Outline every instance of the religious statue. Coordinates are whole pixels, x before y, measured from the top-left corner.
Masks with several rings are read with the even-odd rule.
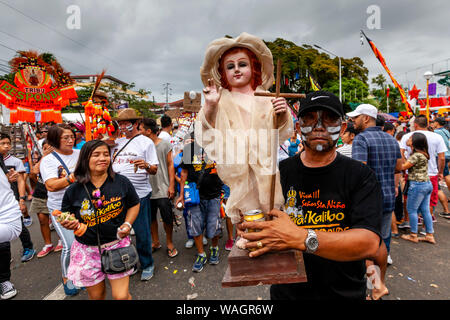
[[[211,42],[207,48],[205,58],[200,70],[205,101],[195,123],[195,137],[198,144],[204,148],[208,157],[216,162],[218,175],[225,184],[229,186],[231,191],[226,208],[226,213],[234,224],[241,222],[241,214],[258,209],[267,214],[273,208],[280,209],[284,203],[277,167],[277,155],[280,141],[284,141],[293,134],[293,120],[285,98],[254,95],[266,92],[274,83],[274,69],[272,53],[262,40],[247,33],[242,33],[238,38],[220,38]],[[275,179],[273,207],[271,207],[270,195],[272,186],[272,177],[275,173]]]

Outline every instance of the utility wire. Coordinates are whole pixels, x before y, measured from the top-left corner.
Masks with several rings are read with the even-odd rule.
[[[114,62],[122,67],[123,67],[123,65],[115,60],[96,52],[82,43],[67,36],[63,33],[40,21],[30,16],[16,8],[5,2],[0,0],[0,3],[19,13],[24,16],[41,25],[51,30],[65,38],[83,47],[100,56]]]
[[[30,42],[22,39],[18,37],[8,33],[1,30],[0,29],[0,33],[2,33],[10,37],[28,44],[32,46],[40,49],[45,52],[50,52],[50,50],[45,49]],[[90,71],[92,71],[92,69],[83,65],[78,64],[77,62],[73,61],[72,60],[60,55],[58,55],[59,57],[72,63],[82,67]]]

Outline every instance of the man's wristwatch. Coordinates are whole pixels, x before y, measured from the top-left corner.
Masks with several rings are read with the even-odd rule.
[[[309,253],[314,253],[317,249],[319,245],[319,244],[316,232],[314,230],[310,229],[308,229],[307,232],[308,232],[307,236],[305,240],[305,244],[306,252]]]
[[[22,196],[18,198],[21,200],[25,200],[28,198],[26,196]]]

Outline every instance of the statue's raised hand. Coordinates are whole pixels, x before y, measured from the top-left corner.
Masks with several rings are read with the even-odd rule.
[[[208,84],[203,90],[205,101],[204,110],[206,119],[214,128],[217,113],[217,109],[218,103],[220,99],[222,91],[222,87],[217,87],[213,79],[208,79]]]

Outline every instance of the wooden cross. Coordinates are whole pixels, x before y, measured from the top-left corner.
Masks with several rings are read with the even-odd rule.
[[[275,93],[257,92],[254,93],[255,96],[276,97],[275,98],[281,97],[288,98],[305,98],[306,96],[305,94],[289,93],[280,93],[281,79],[281,60],[279,59],[277,60],[276,81],[276,89]],[[273,173],[271,179],[271,183],[270,204],[270,208],[273,209],[274,207],[275,185],[276,179],[276,173]],[[274,113],[273,120],[274,128],[278,130],[278,116]],[[266,217],[267,220],[267,214]]]

